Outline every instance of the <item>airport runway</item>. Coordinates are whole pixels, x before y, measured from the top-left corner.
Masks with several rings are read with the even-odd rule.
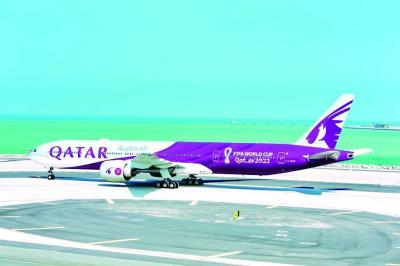
[[[86,265],[187,265],[221,264],[234,265],[280,265],[284,264],[299,265],[400,265],[400,212],[396,206],[400,206],[400,187],[294,181],[278,181],[270,180],[222,183],[212,182],[203,187],[184,187],[174,190],[155,189],[140,181],[132,182],[128,185],[103,182],[93,174],[60,173],[59,178],[53,181],[34,177],[39,173],[1,172],[0,180],[0,265],[74,265],[78,263]],[[240,220],[232,219],[234,210],[241,210]]]

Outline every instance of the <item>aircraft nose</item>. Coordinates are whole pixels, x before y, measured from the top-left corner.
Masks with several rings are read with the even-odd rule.
[[[38,156],[37,149],[36,148],[32,150],[29,150],[29,156],[32,157]]]

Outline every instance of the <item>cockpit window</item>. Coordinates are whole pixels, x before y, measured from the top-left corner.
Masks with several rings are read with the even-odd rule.
[[[34,152],[38,151],[37,150],[36,147],[33,151]]]

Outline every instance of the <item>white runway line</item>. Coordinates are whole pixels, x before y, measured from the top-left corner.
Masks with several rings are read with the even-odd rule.
[[[189,205],[192,206],[194,206],[198,204],[198,200],[194,200],[192,201],[191,201]]]
[[[389,263],[385,264],[385,266],[400,266],[400,264],[392,263]]]
[[[108,198],[106,200],[109,205],[110,203],[110,205],[115,203],[112,199]]]
[[[11,262],[16,263],[18,263],[14,265],[20,265],[24,264],[29,265],[37,265],[41,266],[48,265],[48,266],[52,264],[45,264],[42,262],[35,262],[23,260],[17,259],[12,259],[0,258],[0,262],[6,262],[4,263],[6,264],[0,264],[1,265],[10,265]],[[7,262],[7,264],[5,263]]]
[[[319,243],[315,242],[299,242],[299,244],[313,246],[313,245],[317,245]]]
[[[265,208],[270,209],[279,207],[279,205],[270,205],[272,206],[268,206]]]
[[[400,236],[400,232],[394,232],[393,235]]]
[[[400,224],[400,221],[374,221],[376,222],[371,222],[374,224]]]
[[[252,235],[248,237],[252,238],[256,238],[265,239],[266,237],[267,236],[257,235]]]
[[[20,216],[16,216],[8,215],[10,216],[4,215],[2,216],[0,216],[0,218],[20,218]]]
[[[130,238],[126,239],[112,240],[105,241],[93,242],[87,244],[97,245],[101,244],[116,243],[124,242],[133,241],[137,241],[140,239],[136,238]]]
[[[361,211],[344,211],[340,212],[330,213],[330,215],[337,215],[348,214],[360,212]]]
[[[57,205],[55,203],[51,202],[39,202],[39,203],[47,205]]]
[[[238,254],[243,252],[241,251],[233,251],[231,252],[221,253],[209,256],[207,257],[214,258],[218,258],[228,256]]]
[[[286,266],[290,264],[265,262],[263,261],[255,261],[238,259],[222,258],[217,258],[198,255],[168,252],[150,250],[121,248],[97,245],[92,245],[84,243],[73,241],[37,235],[12,230],[8,229],[0,228],[0,240],[44,245],[49,246],[55,246],[67,248],[80,249],[106,252],[124,254],[138,255],[152,257],[165,258],[186,261],[196,261],[204,264],[209,263],[231,265],[238,265],[259,266],[263,265],[274,266]]]
[[[19,208],[7,207],[0,207],[0,210],[16,210]]]
[[[39,227],[35,228],[22,228],[12,229],[10,230],[19,231],[29,231],[44,230],[62,229],[66,228],[64,227]]]

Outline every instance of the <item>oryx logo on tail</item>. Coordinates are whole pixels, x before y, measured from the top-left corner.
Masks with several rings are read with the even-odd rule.
[[[346,113],[350,110],[350,106],[353,101],[351,101],[340,107],[334,111],[318,123],[311,131],[306,138],[308,143],[311,144],[315,143],[317,141],[324,141],[329,148],[333,148],[335,147],[342,129],[344,120],[340,117]]]
[[[296,144],[307,146],[319,147],[324,148],[334,149],[335,148],[347,116],[354,98],[354,95],[345,94],[340,97],[328,110],[303,136]]]

